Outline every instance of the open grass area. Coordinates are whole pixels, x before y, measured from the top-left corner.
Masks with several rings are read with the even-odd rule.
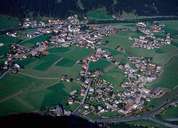
[[[153,83],[153,87],[162,87],[170,89],[174,89],[178,84],[178,80],[177,78],[178,74],[177,70],[178,72],[178,65],[177,67],[178,63],[178,56],[173,57],[166,65],[165,64],[164,70],[159,79]]]
[[[10,99],[2,103],[0,103],[0,117],[2,116],[6,116],[12,114],[23,113],[32,112],[33,110],[33,108],[29,108],[14,98]]]
[[[174,38],[178,33],[178,24],[177,20],[172,20],[174,21],[162,21],[161,23],[165,24],[165,31],[171,33],[171,34]]]
[[[109,63],[106,59],[101,59],[96,62],[90,62],[89,65],[89,70],[92,71],[99,70],[104,71],[105,68],[110,65],[110,61]]]
[[[161,117],[165,119],[170,118],[178,118],[178,107],[170,107],[167,109],[162,113],[161,112]]]
[[[70,67],[74,65],[75,63],[76,62],[70,59],[65,58],[63,59],[56,64],[58,66],[66,67]]]
[[[112,68],[105,72],[104,73],[102,76],[103,79],[111,83],[115,89],[116,90],[122,90],[121,85],[120,87],[121,83],[125,80],[125,77],[122,71],[121,71],[115,67]]]
[[[1,100],[9,96],[13,95],[22,91],[22,92],[24,91],[28,91],[28,89],[38,88],[40,86],[46,85],[50,83],[52,81],[48,80],[39,80],[25,76],[18,74],[14,75],[8,75],[1,79],[0,86],[0,100]]]
[[[23,41],[19,43],[22,44],[22,45],[30,47],[33,46],[38,42],[46,41],[49,40],[50,36],[50,34],[43,34],[45,35],[40,35],[34,38],[30,39],[23,40]]]
[[[98,9],[90,11],[87,13],[87,18],[88,16],[89,20],[113,20],[112,15],[108,14],[108,13],[105,8],[98,8]]]
[[[69,95],[70,94],[65,91],[65,86],[62,84],[57,84],[53,86],[48,88],[49,92],[46,94],[42,103],[42,108],[49,107],[60,104],[65,105],[67,104],[67,99]]]
[[[18,27],[19,23],[20,23],[18,18],[4,15],[0,15],[0,30],[9,29],[13,28]]]
[[[58,54],[67,52],[71,49],[69,48],[67,48],[61,47],[59,48],[52,48],[47,51],[50,53],[55,53],[57,54],[60,53]]]
[[[33,68],[36,70],[44,71],[48,70],[49,67],[53,64],[59,59],[62,58],[60,56],[55,54],[56,55],[52,54],[49,54],[49,55],[41,57],[40,60],[39,58],[37,63],[39,64],[35,64],[37,65]]]
[[[73,47],[71,47],[70,51],[68,51],[65,55],[64,53],[63,57],[66,58],[76,61],[84,58],[90,55],[94,52],[94,50],[85,48]]]
[[[1,90],[0,95],[0,116],[8,115],[9,114],[26,112],[39,111],[47,107],[52,107],[53,105],[62,104],[67,109],[73,110],[78,106],[76,105],[71,107],[67,105],[67,99],[71,91],[76,90],[80,91],[80,84],[73,82],[72,83],[62,82],[55,84],[53,83],[56,83],[56,80],[41,80],[24,76],[22,75],[16,75],[10,76],[12,75],[3,78],[3,80],[1,80],[0,87]],[[11,79],[10,81],[8,80]]]
[[[20,40],[17,38],[12,37],[5,35],[0,35],[0,43],[1,43],[4,45],[0,47],[0,55],[5,55],[8,51],[9,48],[12,43],[18,43]]]

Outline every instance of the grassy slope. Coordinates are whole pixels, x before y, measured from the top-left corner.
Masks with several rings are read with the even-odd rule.
[[[113,19],[111,15],[109,15],[105,8],[101,8],[94,10],[90,11],[87,13],[87,17],[91,20],[112,20]]]
[[[9,29],[13,28],[18,27],[19,23],[19,22],[18,18],[13,17],[4,15],[0,15],[0,30],[7,29]]]

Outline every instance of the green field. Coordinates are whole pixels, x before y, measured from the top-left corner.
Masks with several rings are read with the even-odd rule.
[[[1,43],[5,44],[1,47],[0,48],[0,55],[5,55],[8,51],[9,48],[12,43],[18,43],[20,40],[17,38],[12,37],[5,35],[0,35],[0,43]]]
[[[39,62],[39,64],[36,64],[37,65],[33,68],[36,70],[38,70],[43,71],[48,70],[49,67],[55,62],[62,57],[58,56],[60,55],[49,54],[49,55],[41,57],[40,60],[39,58],[37,63]]]
[[[56,54],[60,53],[64,53],[70,50],[70,48],[66,48],[60,47],[62,48],[52,48],[47,51],[50,53],[56,53]]]
[[[110,65],[110,61],[109,63],[106,59],[101,59],[96,62],[90,62],[89,65],[89,70],[92,71],[99,70],[104,71],[105,68]]]
[[[30,108],[20,102],[14,98],[13,98],[11,99],[10,99],[2,103],[0,103],[0,116],[4,116],[12,114],[23,113],[31,112],[35,110],[32,108]]]
[[[153,86],[156,87],[160,86],[165,88],[174,89],[178,84],[178,80],[177,78],[178,74],[177,70],[178,72],[178,65],[177,67],[178,63],[178,56],[173,57],[166,65],[165,64],[164,70],[159,79],[155,82],[154,82]]]
[[[162,113],[161,112],[161,117],[165,119],[170,118],[178,118],[178,107],[170,107],[167,109]]]
[[[19,26],[19,22],[20,23],[18,18],[4,15],[0,15],[0,30],[3,29],[1,30],[8,29],[15,28]]]
[[[46,41],[49,40],[50,36],[50,34],[43,34],[45,35],[40,35],[34,38],[30,39],[23,40],[23,41],[19,43],[22,44],[22,45],[30,47],[33,46],[38,42]]]
[[[105,8],[98,8],[100,9],[93,10],[88,12],[87,15],[88,19],[91,20],[113,20],[112,15],[108,14],[108,13]]]
[[[63,59],[56,64],[58,66],[66,67],[70,67],[74,65],[75,63],[76,62],[70,59],[65,58]]]
[[[78,78],[79,74],[81,70],[81,65],[76,63],[77,61],[92,55],[96,51],[91,49],[83,48],[73,46],[68,48],[50,48],[48,56],[43,56],[39,58],[32,58],[24,60],[16,61],[25,68],[18,74],[7,75],[2,79],[0,81],[0,116],[15,113],[30,112],[35,111],[39,111],[47,107],[59,104],[63,104],[67,110],[74,110],[79,104],[70,105],[72,106],[67,105],[67,99],[71,91],[76,90],[80,91],[80,84],[75,81],[71,83],[63,82],[60,81],[61,76],[65,74],[74,79]],[[173,38],[174,44],[157,49],[153,50],[149,50],[136,48],[131,47],[133,42],[129,40],[129,37],[136,37],[141,34],[133,31],[119,32],[115,35],[112,35],[103,39],[103,44],[101,47],[109,52],[113,55],[115,59],[124,64],[129,63],[127,56],[136,56],[153,57],[153,62],[162,66],[164,70],[158,80],[152,83],[147,87],[161,87],[166,88],[172,93],[166,95],[161,98],[154,99],[147,103],[146,106],[148,109],[152,109],[156,107],[161,104],[168,99],[174,98],[177,93],[177,90],[175,90],[178,84],[178,78],[177,80],[178,72],[178,50],[177,21],[168,21],[163,23],[167,24],[166,31],[173,33]],[[101,77],[112,84],[115,90],[120,91],[123,89],[120,86],[125,79],[123,72],[116,67],[105,59],[101,59],[96,62],[90,62],[89,67],[89,71],[101,70],[103,72]],[[6,54],[11,43],[17,43],[21,40],[11,37],[4,35],[0,35],[0,43],[6,44],[2,47],[0,47],[0,56]],[[105,9],[101,8],[101,9],[94,10],[88,13],[89,19],[98,20],[108,19],[112,19],[112,16],[108,14]],[[50,35],[42,35],[29,40],[26,40],[19,42],[23,45],[30,47],[34,45],[38,42],[44,41],[49,39]],[[160,115],[163,117],[173,117],[177,115],[177,108],[171,108]],[[121,27],[128,27],[131,29],[135,29],[133,24],[123,24],[114,24],[114,26]],[[103,116],[115,116],[115,113],[104,113]],[[124,51],[117,51],[117,45],[124,49]],[[145,122],[141,122],[140,125],[146,124]]]
[[[122,90],[121,85],[120,87],[121,83],[125,80],[125,77],[122,71],[115,67],[111,67],[113,68],[107,68],[109,69],[106,68],[102,76],[103,79],[111,83],[115,89],[116,90]]]
[[[33,78],[32,78],[18,74],[16,75],[8,75],[1,79],[0,86],[0,100],[1,100],[8,96],[18,93],[22,91],[25,91],[29,89],[38,88],[38,87],[43,85],[44,83],[47,84],[48,84],[52,81],[48,80],[40,80]]]

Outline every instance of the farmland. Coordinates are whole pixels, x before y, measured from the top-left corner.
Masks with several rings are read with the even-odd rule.
[[[177,92],[178,81],[177,77],[178,63],[177,32],[177,23],[175,22],[168,21],[163,23],[167,25],[165,29],[166,32],[174,33],[172,36],[173,43],[162,47],[149,50],[144,48],[139,48],[133,47],[133,40],[130,38],[138,37],[143,34],[137,31],[134,23],[123,23],[109,24],[118,28],[122,28],[120,31],[108,36],[104,36],[101,40],[101,45],[93,48],[89,47],[85,47],[85,40],[84,46],[76,45],[70,42],[71,46],[64,47],[57,45],[54,48],[50,43],[48,50],[47,55],[29,58],[15,61],[23,68],[16,74],[8,73],[0,80],[0,116],[19,113],[30,112],[37,112],[42,111],[60,104],[66,109],[64,110],[74,111],[79,105],[82,98],[81,91],[84,87],[83,85],[87,80],[83,82],[80,77],[82,71],[85,76],[99,70],[99,81],[98,86],[104,86],[98,89],[101,94],[107,92],[102,98],[106,97],[106,102],[110,101],[107,93],[111,94],[116,98],[118,94],[128,90],[127,88],[123,88],[122,84],[128,80],[127,71],[117,67],[129,64],[134,67],[128,57],[138,57],[151,58],[151,62],[152,62],[162,67],[159,78],[157,80],[145,85],[145,88],[151,89],[159,87],[166,90],[166,94],[162,97],[151,99],[151,101],[144,104],[147,110],[152,110],[169,99],[174,99]],[[3,62],[9,47],[12,43],[18,43],[28,48],[32,48],[35,47],[37,42],[50,41],[52,34],[41,34],[33,38],[24,38],[12,37],[5,35],[0,35],[0,43],[4,43],[4,46],[0,47],[0,54]],[[94,10],[88,13],[88,18],[96,20],[112,19],[111,15],[106,13],[104,8],[100,8],[102,9]],[[104,109],[108,107],[103,107],[105,102],[101,101],[96,98],[98,96],[96,93],[92,101],[87,100],[92,97],[92,89],[97,87],[97,85],[90,89],[89,88],[90,97],[86,98],[86,102],[94,106],[94,109],[101,105]],[[91,118],[96,118],[97,116],[108,117],[113,117],[120,116],[120,113],[108,109],[108,111],[98,114],[92,112],[88,114],[95,117]],[[164,118],[176,116],[177,107],[175,108],[170,108],[161,115]],[[73,91],[77,91],[77,99],[81,100],[69,105],[68,101]],[[100,52],[106,56],[98,57],[94,55],[99,51],[100,48]],[[92,56],[94,59],[84,63],[86,58],[90,58]],[[160,37],[166,33],[157,33]],[[146,122],[138,122],[139,125],[143,125]],[[117,103],[114,98],[110,100]],[[102,49],[106,50],[102,53],[101,48]],[[111,59],[106,58],[111,55]],[[87,66],[87,70],[84,70],[85,66]],[[87,105],[81,109],[89,107]],[[122,30],[123,28],[127,28],[127,30]],[[75,35],[70,33],[70,36]],[[90,79],[90,76],[86,77]],[[111,61],[113,56],[113,61]]]

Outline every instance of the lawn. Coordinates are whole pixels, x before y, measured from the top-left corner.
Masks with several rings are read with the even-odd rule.
[[[18,18],[4,15],[0,15],[0,30],[15,28],[19,26],[19,22],[20,23]]]

